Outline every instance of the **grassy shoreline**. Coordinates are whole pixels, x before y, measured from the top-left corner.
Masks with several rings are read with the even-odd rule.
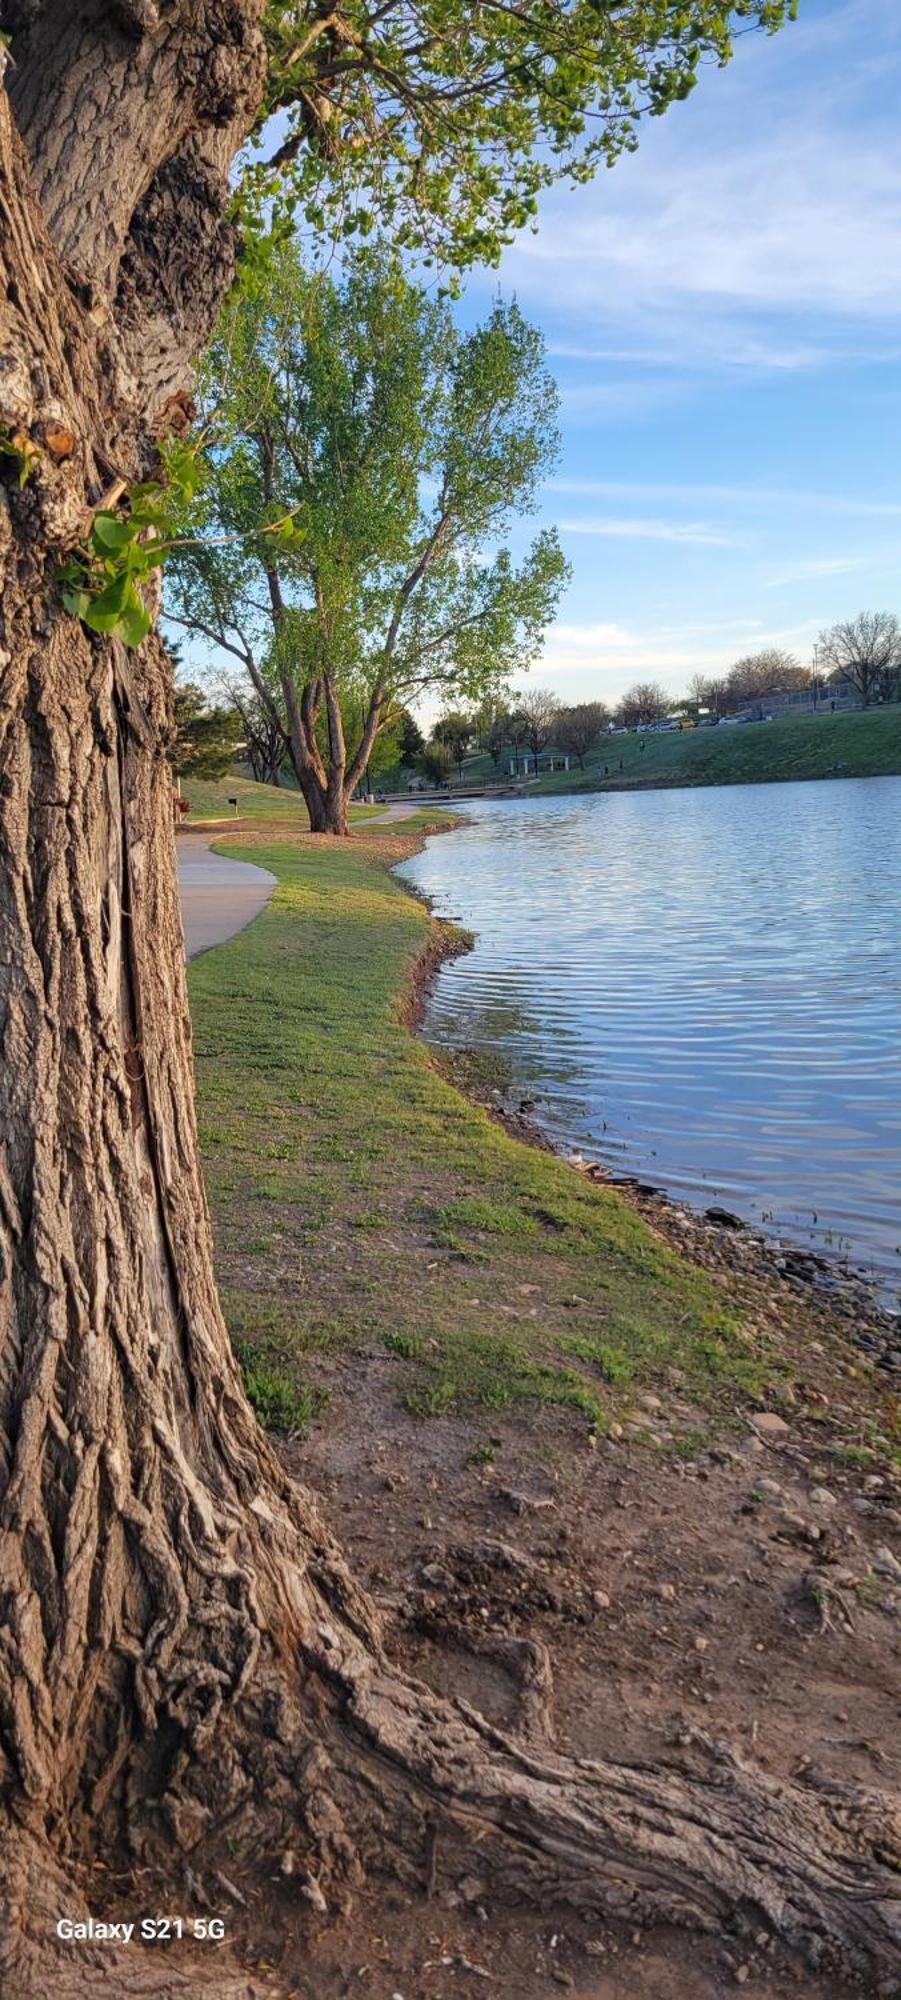
[[[263,829],[228,848],[271,869],[279,884],[267,909],[246,932],[196,961],[190,971],[202,1139],[227,1319],[259,1414],[280,1429],[298,1428],[340,1391],[341,1371],[361,1355],[390,1357],[397,1403],[425,1416],[469,1411],[477,1428],[491,1411],[554,1404],[597,1437],[634,1418],[636,1400],[663,1379],[677,1383],[687,1413],[667,1433],[676,1450],[697,1422],[730,1425],[737,1407],[773,1407],[801,1369],[799,1354],[813,1322],[790,1302],[769,1318],[761,1286],[719,1278],[678,1254],[619,1191],[587,1181],[563,1160],[513,1138],[450,1081],[409,1029],[417,976],[456,940],[388,871],[421,839],[426,816],[418,823],[360,831],[347,842],[326,843]]]
[[[901,1489],[887,1460],[888,1384],[816,1307],[806,1310],[777,1279],[702,1271],[674,1253],[624,1197],[596,1188],[562,1159],[519,1142],[452,1086],[409,1027],[417,980],[452,938],[389,872],[424,829],[366,828],[342,843],[261,831],[229,846],[278,875],[272,902],[251,927],[190,966],[202,1134],[223,1294],[250,1392],[288,1475],[300,1481],[378,1608],[388,1652],[440,1695],[461,1699],[508,1736],[522,1730],[534,1660],[553,1705],[554,1742],[569,1755],[655,1770],[713,1743],[718,1783],[726,1744],[777,1785],[814,1766],[864,1796],[890,1779],[896,1698],[888,1664],[897,1599],[889,1540],[901,1517]],[[547,1910],[489,1902],[490,1922],[459,1894],[445,1849],[438,1902],[424,1903],[422,1880],[374,1884],[317,1930],[316,1993],[329,2000],[359,1987],[361,1961],[383,1992],[457,1994],[461,1968],[478,1963],[500,2000],[538,2000],[562,1970],[574,1991],[596,1990],[599,1947],[619,1991],[711,2000],[734,1983],[738,1949],[758,1988],[813,2000],[825,1989],[772,1951],[763,1957],[722,1929],[694,1945],[687,1975],[683,1942],[646,1926],[569,1911],[551,1958]],[[291,1892],[261,1904],[274,1859],[255,1848],[227,1856],[248,1908],[249,1964],[274,1962],[293,1990],[308,1991],[311,1950]],[[437,1923],[449,1977],[422,1973]]]
[[[901,775],[901,705],[867,711],[781,718],[765,723],[625,736],[606,738],[586,760],[586,770],[561,771],[529,782],[528,797],[612,791],[789,782],[829,778]],[[470,757],[464,767],[464,783],[491,782],[507,776],[507,754],[498,772],[488,756]]]

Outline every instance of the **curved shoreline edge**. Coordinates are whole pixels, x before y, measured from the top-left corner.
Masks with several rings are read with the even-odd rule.
[[[409,851],[391,862],[391,873],[402,889],[425,908],[433,931],[413,971],[404,1018],[411,1031],[422,1037],[431,1059],[454,1088],[477,1104],[515,1140],[561,1159],[572,1171],[618,1193],[674,1249],[705,1270],[756,1276],[770,1284],[786,1284],[799,1300],[818,1301],[882,1367],[901,1371],[901,1311],[894,1313],[882,1302],[882,1286],[843,1259],[831,1260],[773,1232],[772,1236],[721,1209],[719,1219],[633,1176],[616,1176],[603,1166],[559,1147],[536,1119],[515,1109],[498,1087],[479,1083],[466,1060],[467,1052],[439,1048],[423,1034],[431,990],[444,964],[476,948],[477,935],[435,914],[430,899],[396,871],[401,864],[423,848],[428,838],[455,830],[466,822],[449,816],[445,824],[408,835]]]

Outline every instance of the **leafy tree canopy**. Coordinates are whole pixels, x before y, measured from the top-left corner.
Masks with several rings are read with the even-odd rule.
[[[399,711],[397,727],[397,747],[400,760],[405,764],[412,764],[420,754],[424,746],[423,734],[415,718],[408,709],[403,708]]]
[[[211,706],[203,689],[192,683],[181,683],[175,687],[175,738],[170,750],[170,762],[178,775],[211,778],[224,776],[232,767],[243,736],[242,718],[234,706]]]
[[[315,725],[326,712],[328,768],[355,784],[389,712],[428,689],[473,702],[530,664],[568,572],[555,533],[541,532],[518,565],[501,539],[514,519],[533,509],[538,485],[557,457],[556,388],[546,369],[541,337],[514,306],[496,305],[485,322],[466,334],[456,327],[447,304],[410,282],[382,248],[360,250],[339,279],[306,271],[294,243],[228,305],[205,366],[202,393],[216,437],[191,535],[173,554],[169,609],[176,619],[240,659],[262,694],[277,689],[287,715],[290,753],[302,786],[316,762]],[[346,758],[342,722],[354,698],[364,718],[359,740]]]
[[[472,744],[475,733],[475,724],[472,716],[458,710],[451,710],[439,717],[434,726],[432,733],[432,741],[444,745],[461,774],[464,757]]]
[[[452,768],[453,760],[451,749],[446,743],[433,737],[424,747],[419,758],[419,765],[423,774],[432,785],[439,786],[446,783]]]
[[[636,145],[637,125],[690,93],[703,66],[728,61],[736,35],[757,28],[773,32],[795,15],[797,0],[478,0],[348,0],[333,7],[295,0],[271,0],[264,17],[270,56],[267,98],[239,198],[245,216],[272,216],[278,229],[298,215],[327,235],[389,227],[398,245],[420,248],[460,265],[496,261],[501,245],[533,219],[540,190],[559,178],[580,182]]]

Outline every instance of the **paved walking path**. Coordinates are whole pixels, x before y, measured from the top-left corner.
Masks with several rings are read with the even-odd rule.
[[[379,813],[369,813],[366,818],[358,823],[361,832],[365,833],[367,827],[380,822],[402,820],[421,812],[427,804],[436,802],[430,798],[408,804],[398,802],[388,805]]]
[[[189,960],[242,930],[265,907],[277,879],[260,867],[211,852],[211,841],[219,835],[180,833],[177,843],[179,885],[187,956]],[[361,832],[375,822],[404,820],[422,810],[421,804],[390,804],[382,812],[358,823]]]
[[[210,852],[210,836],[199,834],[179,834],[177,844],[178,872],[187,959],[191,959],[200,953],[224,941],[245,927],[265,907],[277,879],[267,871],[254,865]]]

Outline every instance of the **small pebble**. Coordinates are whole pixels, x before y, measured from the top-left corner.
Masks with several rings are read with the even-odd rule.
[[[789,1434],[789,1426],[783,1418],[774,1412],[756,1413],[753,1419],[754,1428],[760,1436],[766,1439],[779,1439]]]

